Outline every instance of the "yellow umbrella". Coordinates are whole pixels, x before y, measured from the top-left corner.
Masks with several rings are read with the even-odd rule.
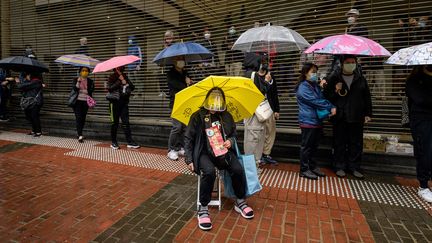
[[[249,78],[237,77],[215,76],[209,76],[203,80],[177,93],[175,97],[174,107],[170,116],[187,125],[189,122],[191,115],[197,111],[202,107],[208,91],[215,87],[222,89],[225,95],[226,100],[227,110],[233,117],[236,122],[240,121],[245,118],[251,117],[254,113],[257,107],[264,99],[263,95]]]

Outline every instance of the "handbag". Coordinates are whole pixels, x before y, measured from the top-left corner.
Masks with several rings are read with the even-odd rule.
[[[404,96],[403,98],[402,96],[401,111],[401,123],[402,127],[408,127],[410,126],[409,111],[408,97]]]
[[[260,103],[256,109],[255,114],[256,115],[259,122],[263,122],[267,120],[273,115],[273,111],[271,108],[270,104],[266,98],[265,100]],[[254,82],[255,78],[255,72],[252,72],[251,77],[252,82]]]
[[[331,112],[326,109],[319,109],[317,110],[316,111],[318,118],[318,119],[323,120],[327,118],[328,116],[329,118],[330,113]]]
[[[237,157],[245,172],[246,186],[246,197],[249,197],[258,192],[262,190],[262,187],[259,181],[256,164],[254,155],[244,155],[240,153],[236,140],[235,139],[233,145],[236,151]],[[227,170],[224,170],[223,176],[224,188],[224,196],[231,198],[236,198],[232,184],[231,176]]]
[[[72,89],[69,95],[68,104],[69,107],[73,107],[75,105],[77,98],[79,94],[78,91],[77,91],[74,89]]]
[[[120,94],[118,90],[116,90],[112,92],[108,92],[106,95],[106,99],[109,101],[115,101],[120,99]]]
[[[20,104],[21,109],[24,110],[29,109],[35,106],[37,102],[37,97],[39,96],[40,92],[40,90],[35,97],[21,97]]]
[[[89,108],[94,108],[96,106],[96,102],[92,97],[88,95],[87,98],[87,104]]]
[[[267,99],[265,100],[259,104],[255,112],[255,114],[259,122],[263,122],[267,120],[273,115],[273,111]]]

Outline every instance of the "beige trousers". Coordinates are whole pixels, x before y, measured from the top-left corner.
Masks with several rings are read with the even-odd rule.
[[[254,154],[256,162],[261,159],[264,148],[265,136],[265,122],[259,122],[255,114],[250,118],[244,120],[244,151],[246,155]]]
[[[265,140],[264,145],[263,154],[268,155],[270,155],[275,141],[276,135],[276,120],[274,114],[264,123],[265,127]]]

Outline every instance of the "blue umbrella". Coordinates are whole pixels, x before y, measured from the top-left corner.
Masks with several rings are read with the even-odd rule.
[[[214,55],[210,51],[201,45],[197,43],[191,42],[184,42],[186,43],[180,42],[182,43],[176,43],[168,47],[163,50],[158,54],[156,56],[152,61],[160,65],[168,65],[173,64],[173,58],[179,56],[184,56],[186,62],[201,61],[212,57]]]

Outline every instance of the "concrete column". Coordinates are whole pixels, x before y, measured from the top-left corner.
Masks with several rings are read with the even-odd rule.
[[[0,0],[0,20],[1,18],[0,27],[0,57],[2,58],[6,57],[10,55],[10,48],[11,44],[10,39],[10,0]]]

